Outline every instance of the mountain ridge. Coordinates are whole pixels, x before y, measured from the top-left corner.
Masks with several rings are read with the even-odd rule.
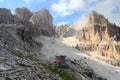
[[[88,51],[86,50],[93,51],[98,51],[97,55],[98,54],[100,54],[106,57],[113,58],[119,61],[118,62],[119,64],[120,56],[119,44],[116,43],[119,43],[120,39],[120,27],[116,26],[116,25],[111,23],[102,15],[96,12],[92,12],[89,16],[87,21],[86,22],[86,26],[81,29],[78,33],[77,35],[77,39],[82,43],[83,43],[84,46],[80,45],[82,44],[77,45],[81,48],[78,49],[82,50],[82,48],[84,48],[83,50]],[[102,43],[106,42],[108,43],[106,44],[102,44]],[[86,42],[86,47],[85,45]]]
[[[18,8],[14,11],[16,11],[14,15],[12,15],[8,9],[0,9],[0,16],[4,17],[5,18],[0,18],[1,23],[0,26],[0,73],[0,79],[5,80],[36,80],[89,80],[112,80],[116,79],[119,80],[120,71],[119,73],[120,68],[115,66],[119,66],[119,63],[116,63],[112,60],[110,61],[113,62],[113,65],[108,64],[93,57],[88,52],[95,51],[93,50],[98,50],[98,46],[100,51],[99,55],[100,54],[111,59],[118,59],[119,57],[118,53],[113,53],[113,49],[117,48],[118,52],[120,50],[118,45],[113,46],[113,41],[112,43],[111,38],[108,43],[108,41],[106,41],[107,45],[105,44],[104,46],[103,42],[94,44],[89,44],[90,41],[87,41],[86,38],[82,38],[82,40],[78,37],[82,37],[80,33],[78,35],[78,31],[74,30],[71,28],[67,27],[63,26],[65,25],[61,26],[66,28],[61,29],[63,28],[60,27],[55,33],[55,29],[53,26],[53,19],[51,15],[47,9],[43,9],[33,13],[28,10],[30,9],[24,8]],[[59,66],[56,66],[55,61],[55,56],[57,55],[66,55],[66,60],[67,66],[65,70],[63,66],[63,68]],[[93,28],[94,30],[93,34],[101,30],[98,26],[97,30],[95,24]],[[107,52],[112,52],[109,56]],[[5,14],[1,12],[9,12]],[[61,34],[57,34],[58,30]],[[74,36],[74,39],[69,36]],[[88,33],[84,32],[82,33],[88,35],[86,34]],[[65,36],[61,38],[59,35],[63,36]],[[94,17],[93,20],[91,18],[90,20],[94,21]],[[103,59],[102,57],[98,56],[98,58],[102,58]],[[104,20],[102,24],[103,26],[104,24]],[[91,28],[88,28],[88,32],[89,30]],[[73,35],[74,31],[76,33]],[[75,36],[77,34],[78,38]],[[63,38],[66,36],[68,38]],[[99,23],[101,20],[97,22]],[[117,38],[114,39],[117,40]],[[94,38],[93,41],[95,41]],[[87,29],[86,27],[85,30]],[[108,30],[110,29],[105,29]],[[97,39],[100,40],[102,39]]]
[[[73,29],[77,26],[82,28],[75,30],[76,34],[73,36],[72,35],[64,38],[66,38],[66,39],[65,43],[71,46],[72,47],[74,47],[81,51],[85,51],[89,53],[89,52],[92,53],[93,51],[93,54],[90,55],[94,55],[94,53],[101,56],[101,55],[107,58],[115,59],[115,63],[110,62],[112,63],[111,64],[115,65],[119,65],[120,57],[120,48],[119,50],[120,43],[119,45],[120,39],[120,27],[114,24],[109,22],[105,17],[103,17],[105,16],[100,14],[95,11],[94,11],[90,13],[85,22],[84,26],[82,25],[83,26],[78,25],[74,25],[70,28],[74,28]],[[78,41],[76,43],[76,39],[75,41],[71,40],[68,39],[72,39],[73,38],[71,37],[76,37]],[[68,32],[63,35],[65,35],[71,31],[69,30],[70,31],[66,31]],[[63,29],[62,25],[61,28],[62,29]],[[57,29],[60,29],[60,25],[59,28]],[[68,42],[71,41],[71,43]],[[72,33],[74,33],[73,31]],[[61,36],[63,37],[65,36]],[[62,34],[62,31],[61,32]]]

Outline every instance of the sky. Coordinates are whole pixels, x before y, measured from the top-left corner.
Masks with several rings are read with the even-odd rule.
[[[92,11],[96,11],[101,14],[105,16],[109,21],[118,25],[119,27],[120,25],[120,0],[0,0],[0,8],[6,8],[10,9],[13,14],[14,12],[14,10],[19,7],[25,7],[29,9],[30,11],[34,12],[38,11],[42,8],[44,8],[48,9],[51,14],[52,15],[54,20],[53,19],[53,24],[56,25],[65,24],[69,24],[71,25],[78,21],[82,20],[87,15]]]

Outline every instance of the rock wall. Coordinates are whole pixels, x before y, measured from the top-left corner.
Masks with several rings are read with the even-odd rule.
[[[110,39],[115,40],[119,41],[120,39],[120,30],[119,32],[120,28],[114,24],[109,23],[107,19],[106,20],[104,16],[99,14],[96,12],[92,12],[89,17],[88,20],[87,22],[86,20],[86,27],[82,28],[79,32],[78,36],[76,37],[81,41],[89,41],[94,42],[104,40],[112,40]]]
[[[51,15],[47,9],[41,9],[41,10],[35,13],[33,13],[32,18],[31,16],[30,21],[35,25],[35,29],[36,27],[38,31],[39,29],[39,33],[40,33],[47,36],[55,36],[56,34],[56,33],[53,27],[53,19]],[[38,32],[37,30],[36,32]]]
[[[14,17],[9,9],[1,8],[0,9],[0,24],[10,24],[14,23]]]
[[[78,44],[76,47],[77,49],[85,51],[98,51],[100,55],[107,57],[117,59],[115,60],[120,60],[120,54],[119,47],[120,45],[118,43],[120,40],[120,27],[116,26],[117,25],[110,23],[107,19],[106,20],[104,16],[96,12],[92,12],[88,18],[88,20],[86,22],[86,26],[82,28],[79,32],[77,36],[77,40],[78,38],[80,42],[84,44]],[[102,42],[102,46],[101,44]],[[85,44],[86,43],[88,44]]]
[[[37,12],[33,12],[33,13],[28,9],[24,7],[22,8],[17,8],[14,13],[14,14],[13,16],[9,9],[1,8],[0,9],[0,24],[3,24],[3,26],[6,26],[6,24],[15,24],[16,26],[16,31],[17,35],[19,35],[22,40],[27,42],[32,43],[31,40],[32,42],[32,37],[34,37],[42,35],[47,36],[51,36],[49,37],[54,36],[55,38],[56,34],[55,29],[54,30],[53,23],[53,19],[51,15],[47,9],[41,9],[41,10]]]
[[[24,8],[17,8],[14,13],[15,19],[15,21],[28,20],[29,22],[29,20],[32,15],[32,14],[27,8],[23,7]]]
[[[56,26],[55,30],[56,32],[59,36],[60,37],[71,37],[76,35],[77,34],[77,30],[73,29],[75,28],[70,27],[70,25],[66,24],[62,25],[60,25]]]
[[[60,25],[56,26],[55,30],[57,34],[61,37],[64,37],[66,33],[70,30],[70,26],[66,24],[64,25]]]
[[[14,24],[12,23],[17,24],[19,23],[20,26],[20,22],[25,22],[25,23],[27,22],[28,23],[25,28],[25,29],[32,26],[33,31],[30,31],[33,37],[34,35],[34,37],[37,36],[43,35],[48,36],[56,36],[56,34],[55,30],[53,26],[53,19],[51,15],[47,9],[41,9],[41,10],[37,12],[33,12],[33,13],[28,9],[24,7],[22,8],[17,8],[14,13],[14,15],[12,15],[9,9],[1,8],[0,9],[0,24]],[[22,23],[21,25],[23,25]]]
[[[101,45],[99,46],[99,50],[101,54],[101,55],[111,58],[118,60],[120,60],[120,45]]]

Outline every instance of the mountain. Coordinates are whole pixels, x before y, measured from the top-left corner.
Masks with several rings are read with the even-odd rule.
[[[85,26],[81,28],[79,32],[76,36],[77,36],[77,38],[80,42],[81,43],[77,44],[76,48],[78,48],[80,50],[86,51],[93,52],[93,54],[95,53],[99,55],[101,55],[105,57],[109,57],[108,58],[117,60],[118,63],[115,63],[116,66],[118,64],[119,66],[120,54],[120,48],[119,50],[120,44],[119,45],[120,37],[120,27],[119,27],[116,25],[111,23],[102,15],[94,11],[89,15],[89,16],[86,21]],[[111,63],[112,65],[112,62]]]
[[[32,12],[28,9],[24,7],[22,8],[16,8],[15,13],[14,11],[14,16],[16,20],[15,21],[25,20],[29,20],[32,15]]]
[[[45,56],[44,52],[41,51],[42,47],[47,50],[47,49],[43,47],[46,44],[42,41],[46,41],[43,36],[45,36],[49,38],[47,39],[48,41],[50,36],[51,37],[55,38],[56,33],[55,32],[54,27],[53,29],[52,17],[48,10],[44,9],[41,10],[37,12],[31,14],[31,12],[26,8],[17,8],[14,15],[11,14],[10,10],[6,9],[0,9],[0,16],[3,18],[0,18],[1,23],[0,26],[0,80],[64,80],[62,79],[69,80],[78,80],[82,79],[90,80],[99,78],[99,76],[96,76],[96,73],[93,73],[93,70],[88,66],[84,63],[83,64],[83,65],[78,64],[76,67],[71,67],[75,64],[71,59],[68,61],[68,65],[65,69],[66,71],[62,74],[61,71],[63,69],[56,66],[50,66],[50,64],[54,64],[51,60],[46,58],[49,55]],[[50,44],[55,42],[51,42],[47,44]],[[79,66],[80,68],[76,68]],[[51,46],[48,47],[52,47],[52,44]],[[50,49],[51,50],[47,52],[49,52],[52,50]],[[79,69],[79,72],[77,72],[78,70]],[[91,76],[95,75],[94,77]],[[55,56],[56,55],[52,56],[55,57]],[[65,76],[63,76],[64,73]],[[57,68],[57,72],[56,70]],[[73,70],[74,68],[74,72]]]
[[[35,13],[34,12],[31,18],[30,17],[30,22],[32,22],[35,26],[37,29],[35,29],[39,31],[37,32],[42,31],[40,33],[47,36],[55,36],[56,35],[55,31],[53,27],[53,19],[51,15],[47,9],[41,9],[41,10]]]
[[[33,30],[32,34],[35,36],[38,36],[42,34],[42,35],[51,36],[56,36],[55,29],[54,31],[53,24],[53,19],[51,15],[47,9],[41,9],[41,10],[37,12],[33,12],[33,13],[28,9],[24,7],[22,8],[17,8],[14,13],[14,21],[15,19],[16,23],[20,23],[23,22],[21,23],[25,22],[23,23],[28,25],[25,26],[33,26],[30,28],[34,27]],[[26,23],[27,21],[28,23],[29,24]]]
[[[33,39],[35,38],[33,37],[38,36],[33,33],[35,28],[34,29],[34,25],[29,21],[29,19],[24,20],[23,16],[27,16],[27,13],[23,14],[21,13],[24,13],[24,10],[22,10],[19,8],[17,9],[20,9],[20,13],[18,12],[17,11],[15,16],[11,14],[10,10],[1,8],[3,9],[0,9],[0,16],[3,18],[0,18],[1,23],[0,24],[0,80],[34,80],[38,80],[57,79],[61,79],[60,77],[56,77],[55,74],[51,73],[46,66],[46,61],[45,63],[44,57],[40,52],[41,46],[42,48],[42,44],[40,41],[39,43]],[[16,17],[19,16],[20,20],[13,18]],[[26,11],[26,8],[22,8],[25,9]],[[20,15],[17,15],[18,14]]]
[[[88,50],[89,53],[94,49],[95,51],[100,46],[99,50],[102,52],[102,50],[104,51],[108,49],[109,49],[110,53],[113,49],[111,44],[110,46],[108,42],[109,40],[110,44],[117,43],[113,45],[120,51],[119,47],[117,40],[119,40],[118,36],[111,41],[107,37],[105,41],[101,40],[99,44],[94,43],[91,49],[86,43],[91,41],[84,40],[86,41],[81,40],[80,36],[80,32],[75,30],[74,28],[69,28],[69,26],[63,25],[59,27],[56,28],[56,32],[55,33],[55,28],[53,26],[53,19],[51,15],[47,9],[42,9],[37,12],[31,12],[29,9],[25,8],[17,8],[13,15],[9,10],[4,8],[0,8],[0,39],[0,80],[115,80],[113,79],[119,80],[120,70],[120,68],[106,63],[95,58],[89,54],[86,51]],[[67,65],[65,66],[59,66],[62,64],[56,64],[56,56],[60,56],[62,55],[66,56],[66,60],[65,61]],[[57,32],[59,32],[59,36],[60,35],[68,38],[59,38]],[[117,52],[113,55],[117,56]],[[77,37],[73,35],[77,34]],[[99,55],[98,58],[102,58]],[[69,37],[67,36],[72,36],[71,35],[74,37]],[[103,23],[99,25],[104,25]],[[107,43],[107,45],[103,45]],[[114,57],[116,59],[115,61],[118,59]],[[116,63],[112,61],[110,62]],[[117,62],[116,65],[118,66]],[[92,41],[90,42],[93,43]]]
[[[22,41],[16,33],[16,25],[12,25],[8,24],[10,25],[3,24],[5,25],[0,25],[0,35],[1,33],[0,40],[0,62],[1,60],[0,65],[0,80],[13,80],[17,79],[24,80],[24,79],[31,80],[35,79],[36,80],[42,79],[46,79],[50,76],[46,76],[49,74],[52,74],[50,73],[46,70],[44,65],[45,63],[43,62],[41,53],[39,51],[41,47],[41,43],[37,43],[36,41],[31,40],[31,42]],[[50,75],[53,76],[49,79],[54,79],[52,78],[56,75]],[[30,45],[32,44],[33,46]],[[38,52],[35,51],[37,50]]]
[[[119,41],[120,39],[120,28],[114,24],[112,24],[109,22],[108,21],[104,16],[97,13],[98,12],[93,11],[89,16],[87,22],[86,20],[86,24],[85,27],[81,30],[80,31],[78,37],[79,40],[83,40],[82,39],[85,41],[87,41],[87,40],[92,42],[104,40],[108,40],[113,39],[117,41]]]
[[[12,15],[10,10],[9,9],[1,8],[0,9],[0,24],[5,23],[6,24],[10,24],[14,22],[14,18],[13,15]]]
[[[81,76],[78,75],[82,75],[82,77],[83,78],[78,78],[78,79],[79,80],[88,80],[88,78],[86,78],[89,74],[90,77],[91,73],[90,74],[92,68],[93,71],[92,75],[92,77],[93,75],[92,80],[115,80],[113,79],[119,80],[120,71],[119,73],[120,67],[117,67],[110,64],[108,64],[103,61],[98,60],[99,56],[96,60],[96,58],[91,56],[87,54],[87,52],[80,50],[80,51],[68,45],[74,44],[73,43],[73,42],[77,43],[77,39],[75,40],[76,39],[72,37],[64,38],[60,38],[48,37],[44,36],[40,39],[41,38],[35,38],[39,41],[38,39],[43,43],[43,47],[41,48],[41,52],[45,55],[47,59],[54,61],[54,56],[59,55],[66,55],[68,59],[67,59],[69,64],[69,59],[70,60],[74,61],[70,63],[73,63],[68,65],[72,68],[74,72],[75,69],[75,77],[81,77]],[[87,73],[88,75],[85,77],[85,76]],[[72,79],[73,80],[77,80],[77,79]],[[104,58],[103,58],[104,60],[106,59]],[[70,70],[69,72],[71,72]],[[67,43],[69,44],[66,44]],[[86,65],[88,66],[85,66]]]
[[[55,29],[56,32],[59,36],[64,37],[65,34],[69,31],[70,27],[70,26],[66,24],[64,25],[58,25]]]
[[[59,36],[60,37],[68,37],[75,36],[76,35],[78,31],[76,30],[72,27],[69,26],[71,25],[65,24],[64,25],[60,25],[56,26],[55,30],[56,32]]]

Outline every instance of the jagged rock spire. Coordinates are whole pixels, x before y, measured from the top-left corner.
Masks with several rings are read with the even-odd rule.
[[[10,10],[9,9],[1,8],[0,9],[0,24],[9,24],[14,23],[14,18]]]

